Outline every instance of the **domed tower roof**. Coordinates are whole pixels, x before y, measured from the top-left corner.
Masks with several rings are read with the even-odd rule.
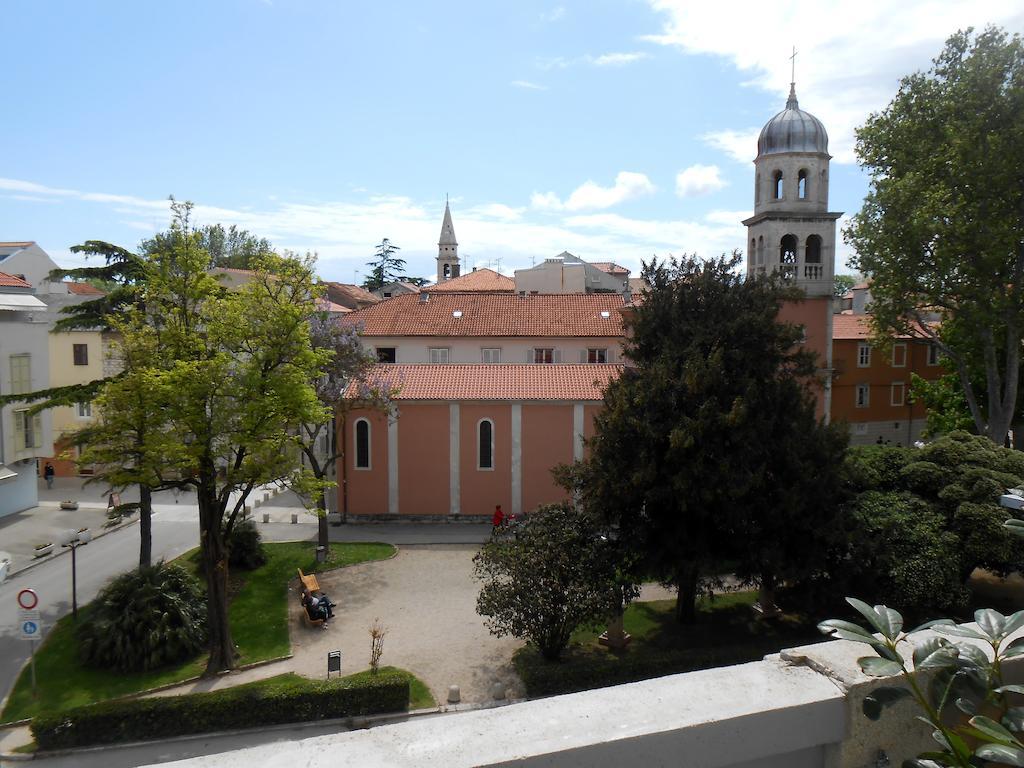
[[[827,133],[821,121],[809,113],[800,109],[795,92],[795,84],[791,84],[791,90],[785,109],[777,114],[766,123],[758,138],[758,158],[764,155],[793,152],[806,152],[828,154],[828,138]]]

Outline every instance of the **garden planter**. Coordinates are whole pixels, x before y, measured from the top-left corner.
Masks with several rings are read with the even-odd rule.
[[[54,546],[52,542],[45,544],[35,546],[34,555],[36,557],[43,557],[50,554],[53,550]]]
[[[79,506],[78,503],[79,502],[66,500],[60,502],[60,508],[66,510],[77,510]]]

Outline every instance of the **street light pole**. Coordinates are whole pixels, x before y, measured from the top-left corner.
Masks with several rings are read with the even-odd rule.
[[[77,548],[88,544],[91,539],[91,533],[86,529],[82,529],[76,532],[68,531],[61,545],[71,550],[72,562],[72,612],[73,620],[77,622],[77,571],[76,552]]]

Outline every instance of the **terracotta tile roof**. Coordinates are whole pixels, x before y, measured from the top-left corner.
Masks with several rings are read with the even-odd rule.
[[[833,340],[866,340],[871,337],[870,314],[853,314],[848,311],[833,315]],[[895,338],[920,338],[922,337],[909,334],[899,334]]]
[[[353,284],[349,284],[328,281],[326,284],[329,288],[329,292],[334,291],[347,296],[353,300],[364,303],[376,303],[382,300],[379,297],[359,286]]]
[[[7,287],[27,288],[31,289],[31,284],[19,277],[2,272],[0,272],[0,286]]]
[[[96,296],[101,296],[106,295],[104,291],[90,284],[81,282],[65,281],[64,284],[67,288],[69,293],[77,295]]]
[[[592,262],[591,265],[606,273],[614,275],[624,275],[628,274],[630,270],[612,262]]]
[[[440,283],[422,289],[431,292],[457,292],[461,291],[468,292],[484,291],[495,292],[515,292],[515,283],[513,279],[487,268],[481,268]]]
[[[617,364],[381,364],[372,369],[369,380],[400,389],[396,400],[414,401],[419,400],[546,400],[599,401],[603,400],[603,390],[609,382],[619,376],[625,366]],[[353,385],[346,393],[346,397],[355,397],[358,389]]]
[[[623,306],[623,297],[618,294],[569,294],[525,295],[478,292],[453,293],[439,292],[425,292],[399,296],[346,315],[346,322],[361,323],[363,336],[521,337],[618,337],[623,335],[622,319],[619,311]]]

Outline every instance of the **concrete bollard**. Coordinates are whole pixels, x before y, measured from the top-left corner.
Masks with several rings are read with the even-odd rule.
[[[270,522],[270,514],[265,512],[264,512],[262,516],[262,522],[265,524]]]
[[[459,685],[451,685],[449,687],[447,700],[449,704],[455,704],[459,703],[461,699],[460,690]]]
[[[291,516],[291,524],[297,524],[298,522],[298,514],[296,513],[292,513]]]
[[[255,499],[254,504],[254,506],[258,508],[259,507],[261,506],[262,502],[260,499]]]
[[[504,700],[506,696],[506,690],[504,684],[500,682],[495,682],[491,687],[491,695],[494,700]]]

